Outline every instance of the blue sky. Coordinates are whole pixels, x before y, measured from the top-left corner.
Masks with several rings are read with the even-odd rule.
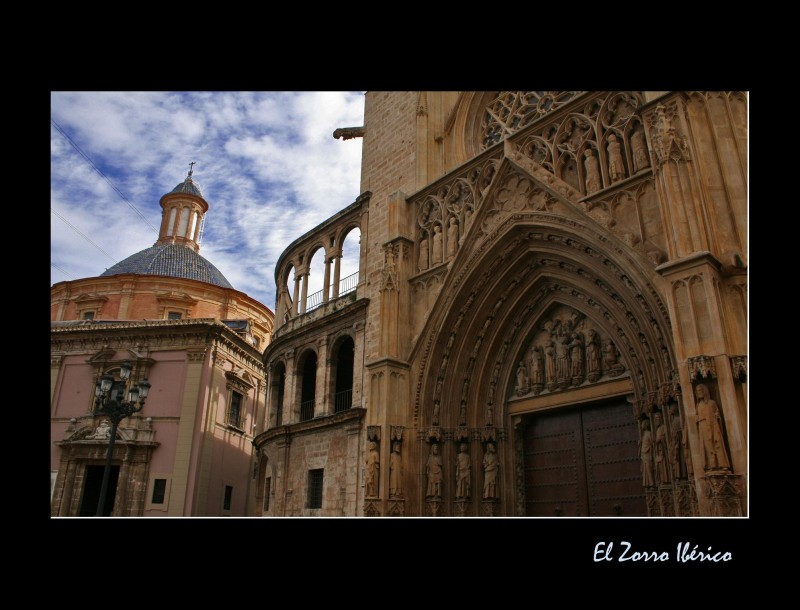
[[[51,122],[51,283],[99,275],[113,264],[156,243],[161,219],[160,197],[186,178],[190,161],[196,161],[193,177],[209,203],[200,252],[223,273],[235,288],[275,309],[274,267],[279,255],[293,240],[354,201],[359,194],[362,139],[334,140],[331,133],[337,128],[363,125],[364,92],[51,92],[51,119],[109,180],[105,179]],[[341,278],[357,270],[358,234],[346,239]],[[312,260],[309,294],[321,288],[322,261]],[[140,212],[140,216],[114,187]]]

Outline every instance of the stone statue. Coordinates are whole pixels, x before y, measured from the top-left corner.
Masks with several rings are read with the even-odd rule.
[[[424,236],[419,245],[419,252],[418,267],[420,271],[428,270],[428,241]]]
[[[649,420],[644,419],[641,425],[642,431],[640,443],[640,455],[642,464],[643,484],[646,487],[651,487],[655,485],[653,473],[653,437],[650,428]]]
[[[609,135],[607,149],[609,157],[609,175],[612,183],[622,180],[625,176],[625,171],[624,164],[621,153],[621,147],[615,135]]]
[[[695,390],[696,397],[697,423],[699,437],[703,451],[705,470],[730,469],[730,463],[724,443],[720,410],[716,402],[710,398],[707,387],[703,384],[698,384]]]
[[[473,211],[470,207],[466,207],[464,214],[464,224],[463,229],[461,232],[461,237],[459,243],[463,242],[464,238],[472,223]]]
[[[546,361],[546,379],[548,384],[556,382],[555,347],[553,340],[552,339],[547,342],[545,349]]]
[[[529,381],[527,369],[523,361],[520,361],[516,373],[517,384],[516,385],[516,392],[518,395],[522,395],[528,392],[529,388]]]
[[[467,499],[470,495],[470,489],[471,467],[469,454],[467,452],[468,448],[466,442],[460,445],[459,453],[457,457],[456,472],[456,498]]]
[[[587,332],[586,355],[586,369],[588,378],[593,381],[600,377],[600,357],[597,332],[593,329],[589,329]]]
[[[661,485],[670,482],[671,480],[667,463],[668,462],[669,450],[666,426],[660,413],[654,413],[654,424],[656,429],[655,436],[655,476],[657,484]]]
[[[458,245],[458,222],[455,217],[451,217],[447,231],[447,260],[449,261],[455,256]]]
[[[430,453],[426,464],[427,488],[426,497],[432,497],[436,498],[441,496],[441,484],[443,471],[442,466],[442,459],[439,453],[439,447],[437,443],[432,443]]]
[[[592,149],[588,148],[584,151],[585,161],[584,159],[585,174],[586,194],[588,195],[600,190],[602,186],[597,157],[594,157]]]
[[[493,499],[497,497],[497,475],[499,468],[498,458],[495,452],[495,448],[493,443],[488,443],[486,447],[486,452],[483,459],[484,478],[483,495],[483,499]]]
[[[365,493],[366,497],[377,497],[379,494],[380,458],[375,441],[370,441],[368,445],[368,449],[366,461],[365,488]]]
[[[401,464],[400,443],[396,441],[393,445],[393,449],[390,455],[390,479],[389,483],[390,489],[390,497],[402,496],[401,475]]]
[[[573,378],[579,377],[583,377],[583,346],[580,335],[576,332],[573,331],[569,345],[571,360],[571,374]]]
[[[631,145],[633,160],[633,167],[635,173],[650,166],[649,158],[646,146],[644,133],[641,128],[637,128],[631,136]]]
[[[106,440],[110,439],[110,427],[107,419],[103,419],[94,432],[86,437],[87,439]]]
[[[604,364],[606,371],[617,366],[618,362],[617,350],[611,339],[606,339],[603,349]]]
[[[434,232],[432,240],[432,246],[431,265],[435,265],[441,263],[443,260],[442,239],[441,228],[438,224],[434,226]]]
[[[677,479],[685,479],[687,476],[686,463],[684,458],[683,443],[683,434],[681,422],[677,407],[673,402],[669,408],[671,427],[671,437],[670,460],[673,476]]]
[[[538,346],[534,346],[531,350],[531,383],[535,385],[542,385],[544,382],[544,372],[542,348]]]
[[[556,376],[558,381],[566,379],[570,376],[567,337],[559,337],[556,342]]]

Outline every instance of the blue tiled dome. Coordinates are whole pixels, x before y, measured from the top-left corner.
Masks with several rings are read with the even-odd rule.
[[[185,193],[197,196],[202,198],[203,196],[201,191],[198,185],[194,183],[191,177],[187,177],[184,181],[178,184],[170,193]]]
[[[217,268],[207,260],[192,249],[183,245],[171,244],[157,244],[127,258],[107,269],[101,276],[109,276],[123,274],[161,275],[196,280],[228,288],[234,288]]]

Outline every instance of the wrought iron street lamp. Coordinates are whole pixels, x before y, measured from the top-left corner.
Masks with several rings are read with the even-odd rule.
[[[126,361],[121,365],[120,374],[120,381],[115,381],[112,375],[106,374],[97,382],[95,390],[94,416],[107,416],[111,423],[110,435],[105,466],[97,509],[96,516],[103,516],[105,502],[111,469],[117,429],[121,420],[142,410],[151,385],[145,377],[138,385],[133,385],[127,390],[128,400],[124,400],[132,370],[130,362]]]

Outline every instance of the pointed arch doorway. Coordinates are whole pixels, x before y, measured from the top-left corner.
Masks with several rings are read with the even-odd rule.
[[[570,516],[574,517],[617,516],[648,516],[640,466],[638,429],[630,405],[624,396],[590,402],[582,405],[572,405],[522,416],[522,432],[525,486],[525,515],[541,517]]]

